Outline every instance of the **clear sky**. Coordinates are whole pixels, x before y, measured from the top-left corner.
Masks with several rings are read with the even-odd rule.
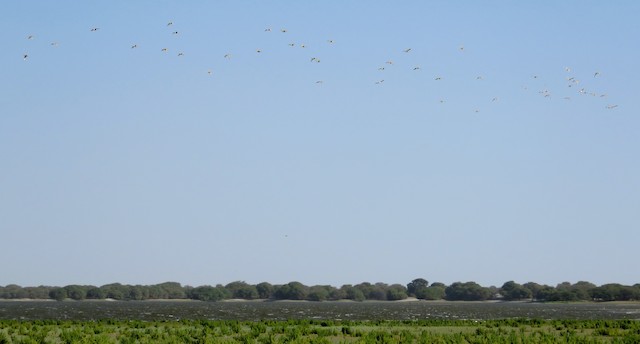
[[[640,283],[640,108],[639,104],[640,2],[634,1],[125,1],[20,0],[0,3],[0,284],[47,285],[126,283],[145,284],[175,281],[190,285],[225,284],[232,281],[342,285],[364,282],[406,283],[419,276],[433,282],[475,281],[487,287],[508,281],[556,284],[565,281]]]

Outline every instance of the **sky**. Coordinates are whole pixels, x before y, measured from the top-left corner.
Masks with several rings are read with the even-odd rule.
[[[231,1],[61,1],[27,0],[0,3],[0,219],[0,285],[149,284],[173,281],[192,286],[224,284],[234,281],[344,285],[364,282],[407,283],[416,278],[446,283],[474,281],[488,287],[512,280],[554,285],[563,282],[639,284],[640,200],[640,107],[638,102],[640,3],[636,1]]]

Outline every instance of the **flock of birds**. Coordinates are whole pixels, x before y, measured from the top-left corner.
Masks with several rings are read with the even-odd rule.
[[[583,96],[588,96],[600,98],[607,98],[607,94],[592,91],[583,86],[580,79],[573,75],[571,67],[563,67],[566,74],[565,80],[567,88],[574,90],[576,95]],[[377,67],[378,73],[382,74],[386,73],[385,71],[394,67],[395,63],[392,59],[388,59]],[[549,88],[542,88],[536,92],[544,98],[550,98],[554,95]],[[174,23],[170,21],[165,24],[172,36],[180,36],[180,31],[174,29]],[[308,47],[305,43],[300,43],[290,42],[286,44],[291,48],[298,47],[304,49]],[[263,32],[268,33],[278,31],[282,34],[287,34],[288,30],[283,28],[278,30],[273,30],[270,28],[265,28]],[[317,56],[308,56],[308,62],[316,64],[321,63],[321,59]],[[376,85],[382,85],[386,82],[384,78],[378,78],[372,83]],[[615,109],[619,105],[610,103],[603,106],[609,110]],[[408,68],[416,73],[422,70],[419,65],[415,65]],[[432,81],[439,82],[445,78],[441,75],[434,75]],[[164,54],[168,54],[170,50],[168,47],[162,47],[158,50]],[[595,79],[600,78],[601,72],[595,71],[590,78]],[[405,54],[409,54],[414,50],[411,48],[407,48],[398,53]],[[228,60],[232,59],[232,53],[228,52],[223,55],[224,59]],[[23,60],[28,61],[30,58],[29,52],[25,52],[22,56]],[[95,33],[102,30],[98,27],[92,27],[88,30]],[[206,74],[210,76],[214,75],[214,70],[210,68],[206,70]],[[480,81],[484,80],[484,76],[476,75],[474,81]],[[255,54],[261,54],[265,51],[260,48],[255,48]],[[560,98],[567,101],[573,99],[568,94]],[[332,45],[336,42],[332,39],[327,39],[325,44]],[[58,41],[53,41],[48,44],[53,47],[59,46]],[[132,43],[129,49],[138,49],[138,43]],[[465,52],[465,46],[459,46],[457,50],[461,53]],[[27,40],[35,40],[35,35],[26,35]],[[494,102],[499,102],[499,97],[495,96],[489,101]],[[531,80],[539,80],[539,75],[532,75]],[[325,80],[316,80],[315,83],[319,85],[323,84]],[[178,57],[186,56],[184,52],[180,51],[177,54]],[[439,98],[438,103],[445,103],[447,99]],[[523,90],[528,90],[529,86],[523,86]],[[480,111],[477,107],[474,112]]]

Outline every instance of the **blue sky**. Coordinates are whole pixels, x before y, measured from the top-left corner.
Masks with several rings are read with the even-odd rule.
[[[634,1],[483,1],[215,1],[13,1],[0,4],[0,157],[0,284],[46,285],[126,283],[149,284],[172,281],[193,285],[225,283],[233,281],[343,285],[363,282],[406,283],[417,277],[447,283],[467,281],[499,286],[507,280],[553,284],[568,281],[638,283],[637,244],[640,240],[640,128],[637,81],[640,77],[638,44],[640,4]]]

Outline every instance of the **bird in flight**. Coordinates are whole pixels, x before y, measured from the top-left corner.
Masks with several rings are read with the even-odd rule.
[[[280,30],[282,33],[286,33],[287,31],[287,29],[282,29]]]
[[[228,53],[224,55],[224,58],[229,59],[231,58],[231,54]]]
[[[333,44],[335,42],[332,40],[328,40],[326,41],[330,44]]]
[[[607,105],[606,108],[609,109],[613,109],[618,107],[618,105]]]
[[[375,84],[382,84],[384,81],[384,79],[378,81],[376,81]]]
[[[167,24],[167,26],[169,26],[173,25],[173,22],[171,21],[170,20]]]
[[[438,77],[440,76],[434,78],[436,79],[433,79],[437,81],[442,80],[442,77]]]
[[[25,62],[28,58],[29,57],[28,54],[23,54],[23,60],[25,60]]]
[[[412,69],[415,70],[419,70],[422,69],[418,66],[416,66]]]
[[[406,48],[408,49],[404,49],[403,52],[407,53],[411,51],[413,49],[409,48]]]
[[[265,28],[264,31],[267,32],[271,32],[271,28]]]
[[[594,74],[594,78],[600,75],[600,73],[599,72],[595,72]]]
[[[161,51],[164,52],[168,52],[168,48],[162,48]]]
[[[35,37],[32,35],[31,35],[27,36],[28,41],[29,40],[31,40]]]
[[[137,44],[133,44],[131,47],[131,49],[137,48],[138,47]]]
[[[177,57],[184,56],[184,53],[180,52],[176,55],[179,56]]]
[[[93,27],[95,28],[91,28],[90,31],[93,32],[97,31],[100,29],[97,27]]]

